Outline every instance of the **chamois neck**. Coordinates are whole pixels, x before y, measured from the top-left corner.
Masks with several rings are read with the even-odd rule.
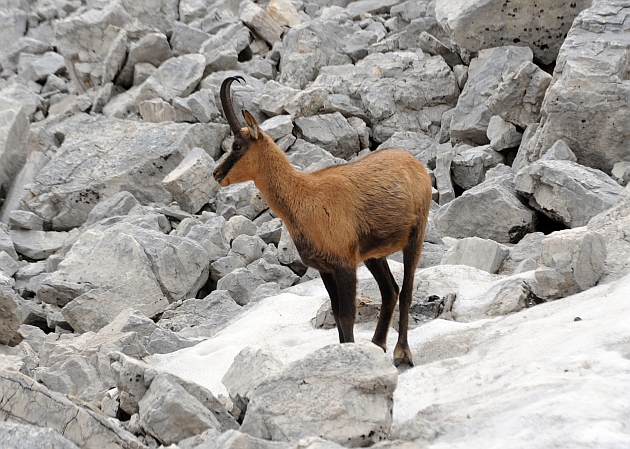
[[[296,208],[300,204],[307,189],[307,176],[293,167],[282,150],[275,145],[266,135],[266,141],[264,147],[259,151],[258,160],[258,169],[253,180],[272,210],[289,225],[293,220]]]

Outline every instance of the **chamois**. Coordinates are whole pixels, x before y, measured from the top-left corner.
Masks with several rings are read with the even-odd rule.
[[[282,150],[259,127],[251,112],[243,111],[246,127],[241,127],[233,108],[230,91],[232,81],[245,80],[241,77],[229,77],[221,84],[220,97],[225,116],[235,137],[231,150],[216,167],[213,178],[222,186],[253,180],[270,207],[285,223],[304,264],[318,270],[330,298],[340,342],[354,342],[355,305],[358,263],[363,262],[377,281],[382,298],[382,305],[372,342],[386,350],[386,339],[398,296],[400,313],[398,340],[394,352],[394,365],[405,363],[413,367],[412,355],[407,340],[408,319],[412,296],[414,273],[420,258],[432,196],[431,181],[423,165],[409,153],[400,149],[385,149],[376,151],[343,165],[327,167],[310,173],[301,172],[293,168]],[[388,266],[386,255],[403,249],[404,278],[401,291]]]

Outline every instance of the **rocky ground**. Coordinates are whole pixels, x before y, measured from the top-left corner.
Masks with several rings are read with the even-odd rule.
[[[0,0],[0,447],[173,448],[329,449],[373,445],[384,448],[558,447],[621,448],[630,446],[630,345],[630,186],[630,2],[623,0],[528,1],[524,0],[268,0],[158,0],[152,1]],[[210,174],[232,141],[217,95],[223,78],[241,74],[247,82],[233,87],[235,104],[250,111],[297,168],[307,171],[346,162],[379,148],[394,146],[408,150],[429,169],[434,186],[434,202],[415,286],[410,341],[417,367],[399,371],[370,340],[381,303],[375,281],[362,269],[359,282],[357,345],[338,345],[327,297],[316,271],[304,267],[283,223],[271,211],[252,182],[220,188]],[[400,254],[389,258],[396,279],[402,278]]]

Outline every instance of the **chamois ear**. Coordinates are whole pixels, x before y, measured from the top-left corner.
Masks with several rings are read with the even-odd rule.
[[[247,110],[243,110],[243,115],[250,134],[250,137],[255,140],[258,139],[258,138],[261,133],[259,129],[259,127],[254,117]]]

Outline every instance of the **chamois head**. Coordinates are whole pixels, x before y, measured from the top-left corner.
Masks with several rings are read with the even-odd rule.
[[[231,184],[243,182],[253,179],[253,174],[256,170],[256,162],[253,156],[254,151],[250,151],[255,144],[263,138],[263,134],[253,116],[247,110],[243,110],[243,115],[246,123],[246,127],[241,127],[233,108],[230,92],[230,87],[233,81],[245,81],[243,77],[239,76],[225,78],[221,86],[220,93],[220,97],[225,116],[232,131],[235,136],[231,151],[215,169],[213,175],[215,179],[221,186],[225,187]]]

